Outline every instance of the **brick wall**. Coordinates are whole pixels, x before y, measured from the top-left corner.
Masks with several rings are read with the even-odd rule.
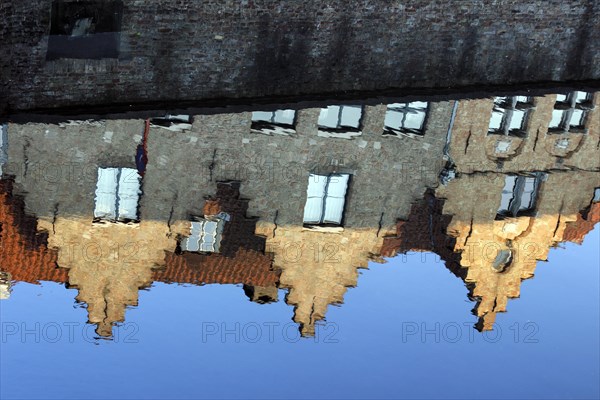
[[[124,0],[119,57],[95,60],[73,59],[46,60],[51,18],[51,0],[33,0],[18,2],[2,2],[3,23],[0,27],[2,53],[10,57],[0,57],[2,72],[0,111],[80,105],[132,104],[145,102],[308,94],[354,90],[376,90],[390,88],[444,87],[550,81],[569,81],[600,78],[600,2],[596,0],[529,0],[518,2],[510,0],[447,1],[431,0],[390,1],[359,0],[305,1],[245,0],[200,1]]]

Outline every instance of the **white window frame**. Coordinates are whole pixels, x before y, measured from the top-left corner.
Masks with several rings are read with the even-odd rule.
[[[305,204],[303,220],[304,225],[311,226],[342,226],[344,221],[344,215],[351,174],[335,173],[326,175],[310,173],[307,191],[307,199]],[[332,184],[339,183],[339,187],[333,189]],[[318,211],[318,217],[312,216]],[[334,193],[336,189],[340,193]]]
[[[268,134],[274,134],[291,135],[295,133],[295,128],[297,115],[296,110],[288,109],[279,109],[281,110],[269,111],[253,111],[252,116],[251,129],[256,132]],[[284,115],[284,113],[292,113],[291,124],[286,121],[290,118]],[[262,118],[260,114],[271,114],[270,118],[266,119]]]
[[[122,167],[109,167],[107,168],[99,167],[95,195],[94,221],[97,222],[107,221],[112,222],[139,222],[139,201],[141,194],[141,176],[137,169]]]
[[[192,127],[193,120],[191,115],[180,114],[176,115],[167,114],[163,117],[156,117],[151,119],[151,126],[154,127],[161,128],[176,132],[181,132],[186,131],[191,129]]]
[[[414,102],[388,104],[387,107],[384,125],[384,131],[383,135],[399,136],[407,134],[411,136],[423,136],[425,133],[425,128],[428,118],[430,106],[429,102],[416,101]],[[419,128],[406,127],[407,116],[410,114],[414,114],[423,115],[420,126]],[[396,114],[394,113],[402,114],[401,122],[400,126],[392,126],[388,124],[391,118],[392,114]],[[425,107],[421,106],[421,102],[425,104]]]
[[[493,110],[488,129],[488,134],[521,137],[526,137],[526,132],[527,124],[530,118],[530,114],[534,107],[533,102],[533,98],[528,96],[507,96],[505,97],[495,97]],[[521,121],[518,127],[511,127],[511,125],[517,117],[518,112],[523,114]],[[497,119],[494,115],[500,114],[500,122],[498,127],[494,127],[493,124]]]
[[[501,202],[497,214],[498,218],[509,217],[517,217],[521,216],[532,215],[535,211],[538,196],[542,181],[544,180],[545,174],[539,172],[528,175],[507,175],[505,179],[505,185],[502,192]],[[527,185],[531,185],[533,190],[529,191],[526,190]]]
[[[360,134],[364,117],[364,106],[358,105],[331,105],[321,109],[318,120],[318,131],[326,134],[328,133],[332,135],[339,134],[341,135],[346,134]],[[356,126],[348,125],[343,122],[345,110],[346,111],[351,108],[356,108],[360,109],[360,116],[357,122]],[[335,126],[326,126],[324,120],[329,113],[334,112],[337,107],[337,122]]]
[[[181,250],[186,252],[201,253],[218,253],[220,250],[222,236],[225,224],[230,218],[228,214],[221,213],[216,216],[201,218],[194,218],[190,223],[190,231],[189,236],[185,237],[180,243]],[[209,236],[212,240],[206,240]]]
[[[557,95],[557,100],[555,103],[551,120],[549,124],[548,133],[553,134],[561,134],[570,132],[581,133],[586,133],[586,128],[589,111],[593,109],[593,93],[581,91],[574,91],[564,95]],[[573,118],[579,116],[579,124],[573,124]],[[585,95],[583,99],[577,99],[581,94]],[[565,96],[564,100],[559,99],[559,96]]]

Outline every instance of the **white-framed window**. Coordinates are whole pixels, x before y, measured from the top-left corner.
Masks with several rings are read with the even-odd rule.
[[[363,112],[363,106],[347,105],[333,105],[321,109],[318,121],[318,129],[322,131],[338,133],[355,132],[360,132]]]
[[[192,116],[183,114],[167,114],[163,117],[156,117],[151,119],[151,123],[153,127],[159,127],[167,129],[173,131],[178,132],[182,132],[191,129],[193,121]]]
[[[508,96],[506,97],[496,97],[494,100],[494,105],[489,125],[488,134],[496,134],[522,137],[526,136],[526,125],[531,111],[533,107],[533,101],[531,97],[523,96]]]
[[[127,168],[98,168],[98,174],[96,190],[96,199],[94,214],[94,218],[99,221],[126,222],[134,222],[138,221],[138,206],[141,193],[141,177],[137,169]]]
[[[251,129],[264,133],[269,134],[273,133],[278,134],[289,135],[295,133],[296,110],[286,109],[283,110],[267,111],[258,111],[252,112],[252,124]]]
[[[180,244],[181,250],[189,252],[199,252],[218,253],[220,250],[220,246],[225,223],[229,220],[229,215],[225,213],[220,213],[220,215],[202,218],[194,218],[194,220],[190,221],[190,231],[189,236],[183,239]]]
[[[558,94],[557,97],[549,126],[548,133],[585,132],[585,126],[589,110],[593,109],[592,98],[592,93],[580,91],[576,91],[566,94]]]
[[[305,204],[303,220],[304,224],[317,225],[342,225],[345,204],[348,185],[350,178],[350,174],[332,174],[326,175],[310,174],[308,183],[306,204]]]
[[[540,186],[544,176],[544,173],[535,173],[532,175],[523,176],[519,175],[507,175],[505,179],[505,185],[502,191],[501,203],[498,212],[498,216],[503,217],[515,217],[525,215],[531,215],[535,210],[535,206]]]
[[[384,124],[384,135],[417,135],[422,136],[424,133],[425,125],[429,108],[429,103],[420,101],[405,103],[398,103],[388,104]]]

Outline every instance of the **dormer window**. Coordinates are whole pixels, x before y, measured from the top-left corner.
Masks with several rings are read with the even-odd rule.
[[[342,225],[348,185],[350,178],[350,174],[332,174],[326,175],[310,174],[309,179],[307,193],[307,199],[304,210],[304,224],[311,225],[340,226]]]
[[[423,136],[430,103],[417,101],[408,103],[394,103],[387,106],[384,124],[385,125],[383,135],[402,136],[402,135],[415,136]]]
[[[502,191],[501,203],[497,214],[497,218],[509,217],[530,216],[535,212],[535,206],[543,176],[545,176],[541,173],[536,173],[531,176],[522,176],[508,175],[505,179],[505,185]]]
[[[549,126],[548,133],[558,133],[558,134],[570,132],[585,133],[585,126],[589,110],[593,109],[592,97],[592,93],[579,91],[575,91],[568,94],[558,94]]]
[[[99,168],[97,181],[94,216],[94,222],[100,222],[104,221],[115,222],[136,222],[139,220],[138,215],[139,199],[141,194],[141,177],[137,169],[127,168]]]
[[[363,111],[363,106],[343,105],[335,105],[322,108],[319,116],[318,123],[319,136],[345,138],[350,138],[361,134],[361,126]]]
[[[221,241],[225,223],[230,219],[229,215],[225,213],[221,213],[217,215],[201,218],[197,217],[190,221],[190,232],[189,236],[183,239],[180,244],[182,251],[195,252],[218,253],[220,250]]]
[[[507,97],[496,97],[494,100],[494,105],[488,131],[488,134],[494,134],[521,137],[526,137],[526,125],[528,121],[530,113],[533,107],[533,101],[531,97],[523,96],[511,96]]]
[[[296,114],[295,110],[288,109],[284,110],[279,110],[266,112],[264,111],[257,111],[252,113],[252,124],[251,129],[258,132],[268,134],[274,134],[291,135],[295,133],[295,122]]]

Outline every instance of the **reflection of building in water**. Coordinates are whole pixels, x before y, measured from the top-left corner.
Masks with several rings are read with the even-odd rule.
[[[600,158],[597,153],[600,140],[598,97],[576,92],[563,97],[573,99],[569,110],[555,104],[555,96],[536,98],[518,97],[460,102],[449,144],[451,158],[456,164],[458,177],[435,191],[435,196],[415,205],[408,220],[399,222],[396,236],[387,238],[383,251],[386,256],[411,250],[435,251],[445,259],[447,266],[467,283],[473,297],[479,301],[474,311],[480,318],[478,329],[492,329],[496,312],[506,312],[507,299],[519,297],[521,280],[533,277],[537,261],[546,260],[550,248],[562,241],[571,240],[579,243],[598,220],[598,203],[593,201],[600,185]],[[565,129],[555,132],[548,127],[560,122]],[[575,99],[583,99],[579,114],[572,111],[577,106]]]
[[[518,96],[514,97],[498,97],[494,99],[460,101],[456,113],[450,144],[450,156],[455,163],[459,172],[470,173],[488,171],[502,172],[541,171],[560,169],[569,169],[598,170],[598,145],[600,138],[600,93],[573,92],[568,95],[549,95],[541,97]],[[560,100],[567,97],[573,98],[573,108]]]
[[[99,324],[99,333],[108,334],[111,323],[123,320],[126,306],[137,304],[137,289],[150,285],[153,280],[202,283],[242,283],[251,299],[263,302],[276,299],[281,270],[281,285],[291,290],[287,300],[296,307],[295,319],[309,335],[316,321],[324,317],[328,303],[341,303],[347,286],[356,286],[357,268],[366,266],[369,259],[378,255],[385,232],[391,232],[399,216],[407,215],[412,201],[421,197],[427,187],[435,186],[442,166],[441,154],[453,104],[437,103],[429,105],[427,122],[421,125],[422,135],[407,135],[383,136],[387,106],[331,107],[326,112],[338,112],[339,126],[325,131],[324,109],[291,110],[294,115],[285,121],[293,133],[286,135],[272,134],[278,113],[273,114],[270,124],[253,125],[251,113],[197,116],[180,130],[153,123],[145,133],[143,121],[109,121],[45,125],[41,124],[11,125],[8,173],[13,175],[20,193],[26,194],[28,212],[38,216],[41,229],[49,233],[48,246],[58,250],[58,264],[69,270],[69,284],[79,289],[78,299],[87,303],[90,321]],[[311,175],[322,177],[314,198],[307,198]],[[348,109],[352,110],[349,117],[354,128],[353,136],[344,136]],[[190,252],[190,242],[206,251],[200,254]],[[122,178],[128,172],[135,178],[129,186]],[[144,192],[135,208],[130,202],[138,198],[138,189]],[[147,168],[140,168],[139,159],[148,158]],[[343,187],[334,182],[341,176],[345,177]]]
[[[248,200],[248,214],[258,218],[255,234],[263,237],[267,251],[273,254],[273,267],[281,271],[280,286],[290,289],[285,301],[295,306],[295,319],[305,334],[313,333],[315,321],[324,318],[328,304],[342,302],[346,288],[357,284],[357,268],[366,267],[369,259],[378,255],[385,234],[393,230],[397,218],[408,214],[411,202],[421,197],[427,187],[434,187],[443,162],[441,157],[453,103],[431,103],[429,118],[423,127],[424,135],[415,137],[407,135],[383,136],[387,106],[347,107],[327,107],[327,116],[323,109],[306,109],[284,113],[204,115],[196,116],[191,129],[181,134],[159,128],[150,132],[148,143],[149,164],[144,179],[144,196],[141,201],[142,211],[158,219],[184,220],[202,214],[202,199],[212,196],[216,181],[241,180],[240,192]],[[165,168],[173,178],[165,179]]]
[[[322,108],[276,110],[170,118],[145,124],[140,120],[44,124],[9,125],[9,162],[3,170],[14,177],[15,192],[25,197],[23,215],[37,215],[34,236],[44,238],[34,249],[43,248],[48,260],[68,270],[69,285],[79,290],[78,299],[88,304],[89,321],[97,325],[100,335],[110,335],[112,323],[124,320],[126,307],[138,304],[138,289],[150,286],[153,281],[201,284],[219,283],[242,284],[250,300],[262,303],[278,300],[277,288],[289,289],[285,301],[294,307],[294,318],[304,335],[311,335],[331,304],[343,303],[346,288],[357,286],[358,269],[387,256],[413,249],[439,252],[451,270],[466,281],[476,299],[482,328],[491,328],[496,312],[505,310],[507,298],[518,296],[521,279],[532,277],[537,261],[546,259],[549,247],[563,240],[580,241],[598,218],[596,204],[589,205],[598,183],[598,96],[566,95],[557,106],[554,96],[430,103],[418,101],[375,106],[338,105]],[[437,184],[444,164],[457,173],[444,187]],[[9,253],[3,246],[2,257],[15,257],[29,249],[24,245]],[[49,280],[65,278],[44,275]]]

